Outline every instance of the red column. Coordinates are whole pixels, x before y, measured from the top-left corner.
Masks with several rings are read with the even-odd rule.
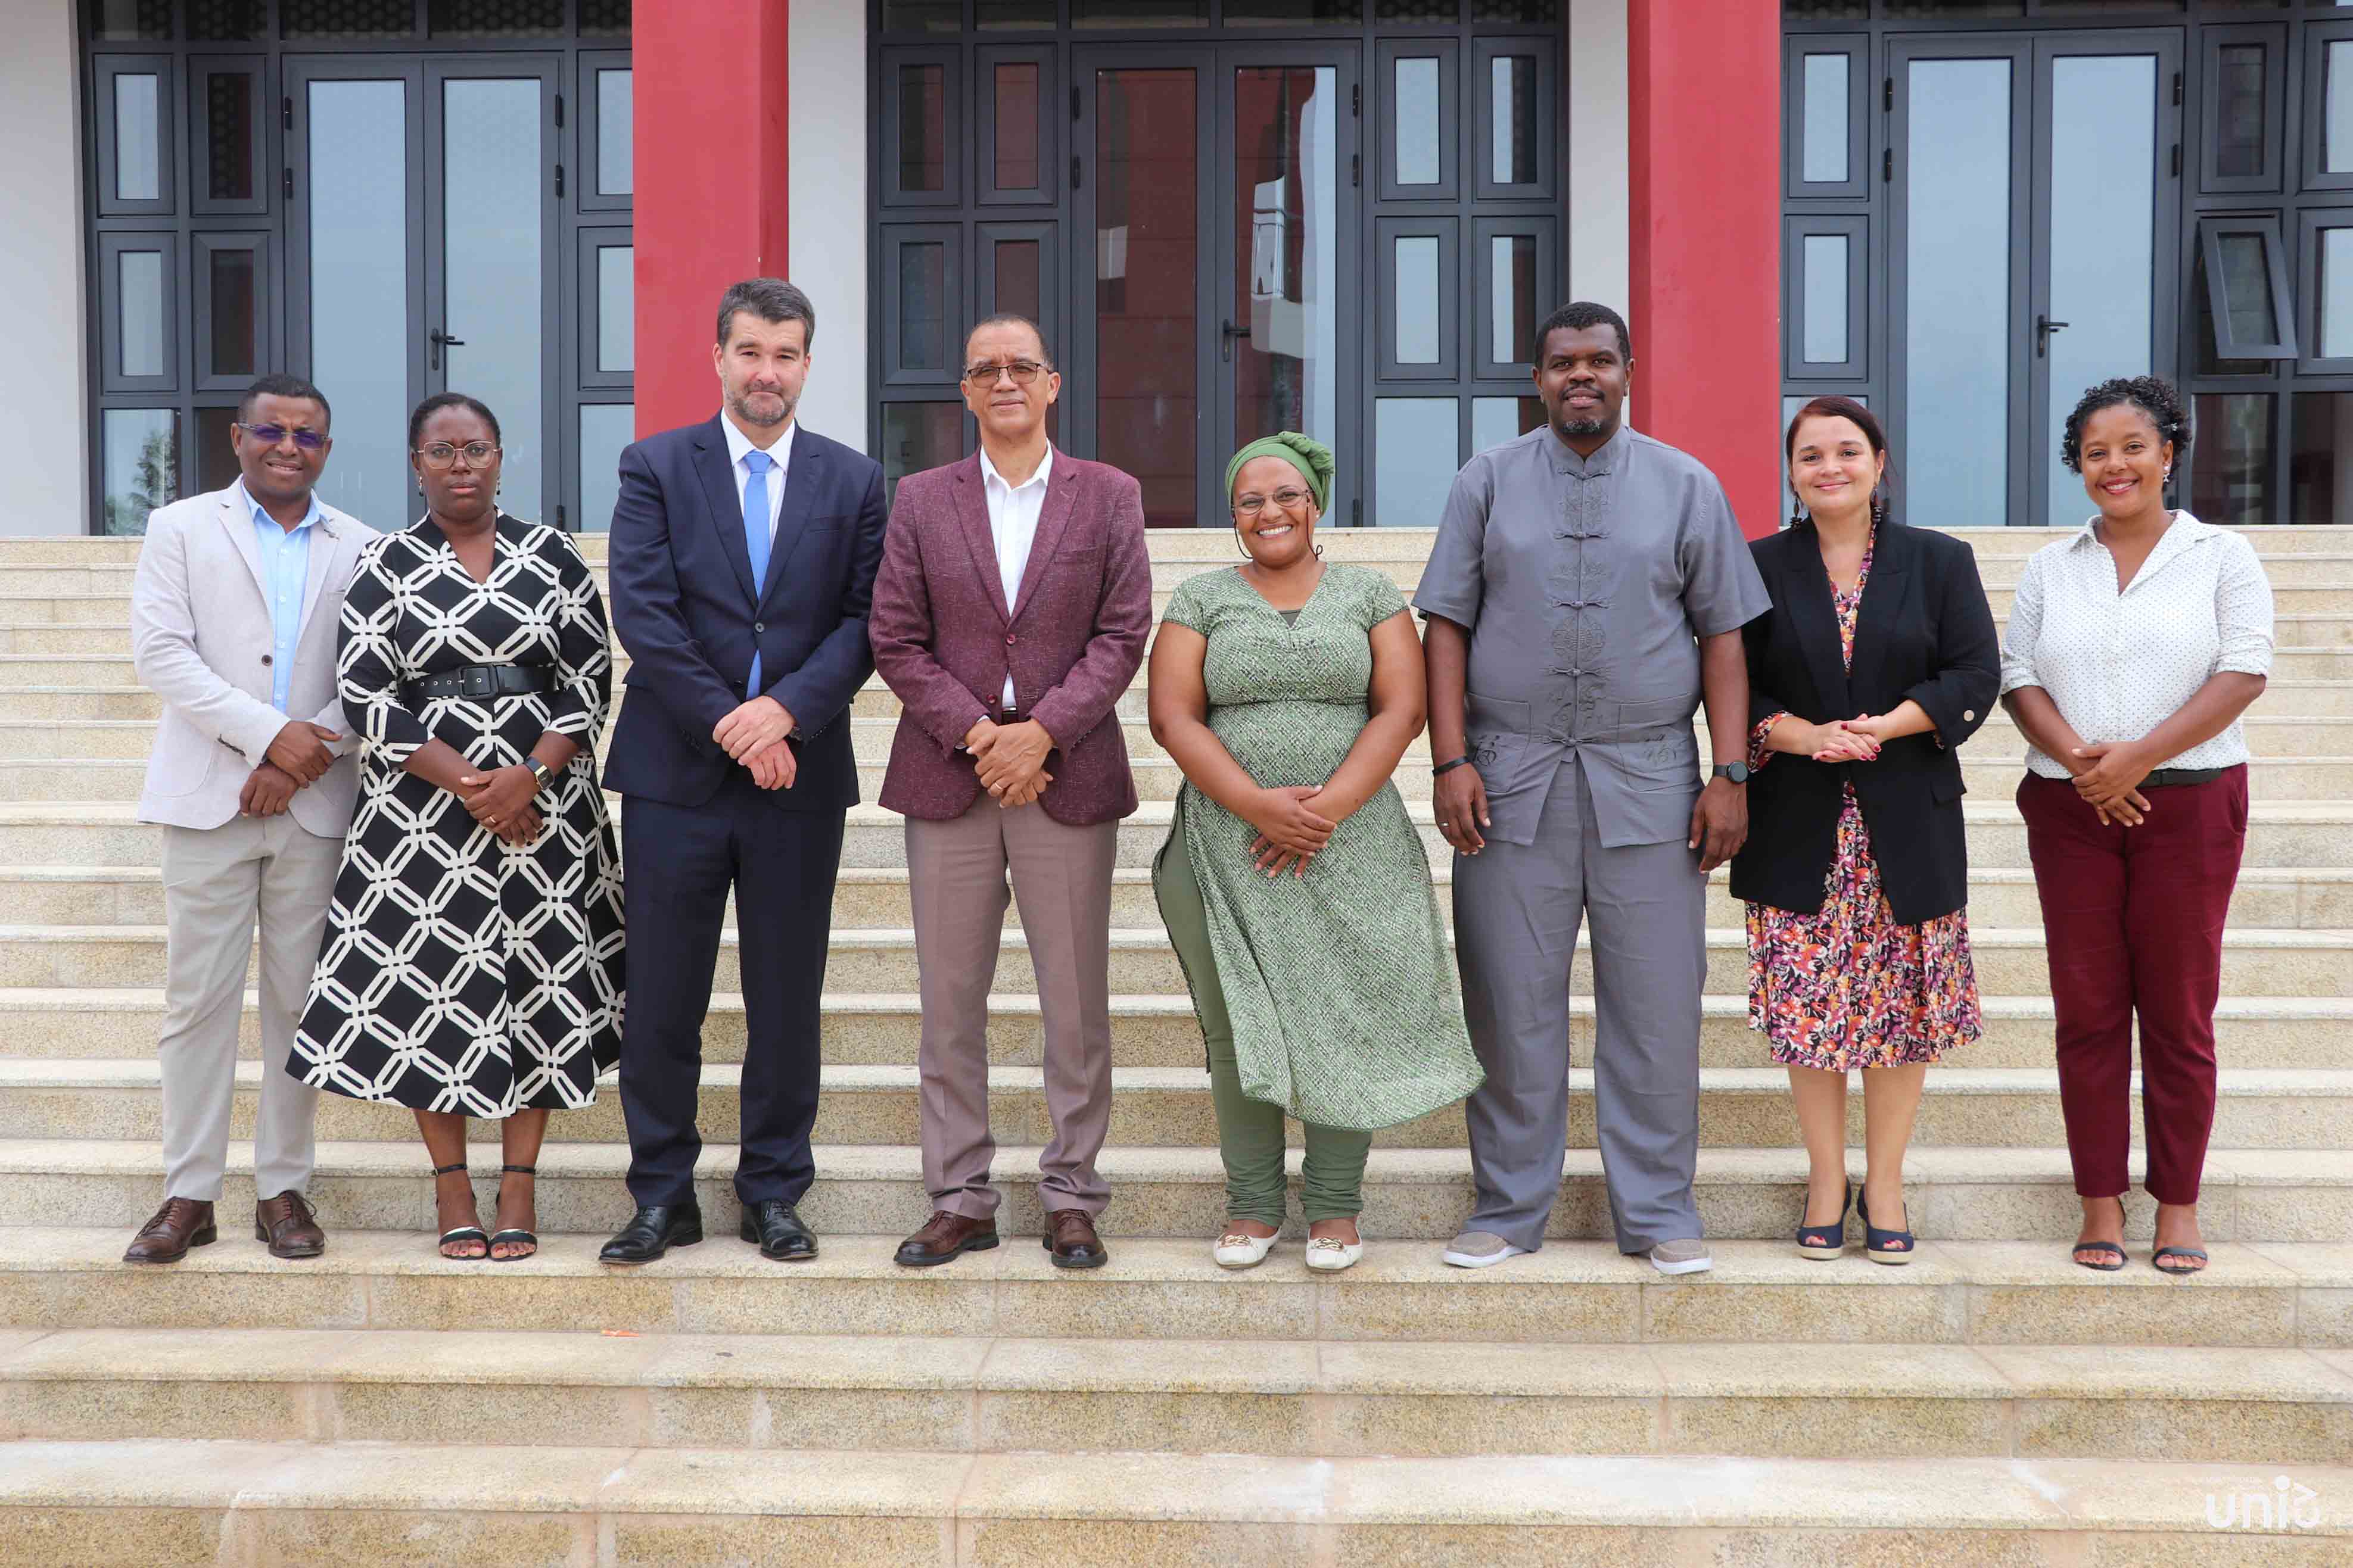
[[[718,299],[729,284],[749,277],[784,274],[787,253],[787,0],[664,0],[640,8],[632,41],[637,432],[641,435],[707,418],[719,402],[710,355]]]
[[[1636,368],[1634,406],[1640,429],[1700,457],[1721,479],[1745,531],[1753,538],[1774,530],[1779,496],[1781,9],[1778,0],[1628,0],[1631,308]]]

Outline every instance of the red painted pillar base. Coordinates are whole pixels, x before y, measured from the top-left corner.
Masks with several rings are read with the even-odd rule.
[[[633,37],[634,250],[637,433],[642,435],[706,418],[718,407],[719,393],[710,356],[719,299],[728,285],[743,279],[783,274],[787,255],[787,0],[665,0],[639,8]]]
[[[1696,455],[1720,477],[1746,533],[1757,538],[1777,527],[1780,480],[1780,6],[1777,0],[1628,0],[1631,305],[1637,423],[1643,431]]]

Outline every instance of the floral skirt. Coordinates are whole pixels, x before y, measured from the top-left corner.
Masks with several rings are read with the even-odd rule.
[[[1767,1036],[1770,1056],[1779,1063],[1835,1071],[1936,1062],[1950,1048],[1982,1036],[1981,1013],[1964,909],[1914,925],[1897,924],[1887,903],[1860,806],[1851,789],[1845,795],[1823,904],[1810,915],[1750,903],[1746,916],[1749,963],[1749,1025]]]

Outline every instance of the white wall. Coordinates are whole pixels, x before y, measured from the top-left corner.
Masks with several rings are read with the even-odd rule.
[[[7,172],[0,180],[0,471],[9,475],[10,503],[0,510],[0,535],[77,534],[88,529],[88,423],[85,369],[80,148],[77,52],[71,0],[0,0],[0,148],[5,151]]]
[[[1570,146],[1567,198],[1570,297],[1608,304],[1624,313],[1630,306],[1627,0],[1570,0],[1567,89]]]
[[[788,277],[812,299],[818,323],[810,376],[799,416],[808,426],[862,451],[869,448],[868,144],[866,5],[849,0],[789,0]]]

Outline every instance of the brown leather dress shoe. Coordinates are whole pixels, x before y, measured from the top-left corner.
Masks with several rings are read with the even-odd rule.
[[[326,1248],[326,1237],[304,1195],[291,1190],[257,1203],[255,1230],[257,1238],[266,1242],[270,1256],[283,1259],[301,1259],[320,1257]]]
[[[191,1247],[211,1244],[217,1237],[212,1202],[170,1196],[138,1233],[122,1258],[127,1264],[164,1264],[180,1261]]]
[[[999,1245],[999,1237],[992,1219],[968,1217],[940,1209],[934,1212],[926,1225],[903,1241],[897,1250],[893,1261],[902,1266],[919,1268],[943,1264],[967,1251],[992,1249]]]
[[[1060,1268],[1089,1269],[1103,1267],[1108,1256],[1089,1214],[1078,1209],[1060,1209],[1049,1212],[1048,1229],[1042,1240],[1053,1266]]]

